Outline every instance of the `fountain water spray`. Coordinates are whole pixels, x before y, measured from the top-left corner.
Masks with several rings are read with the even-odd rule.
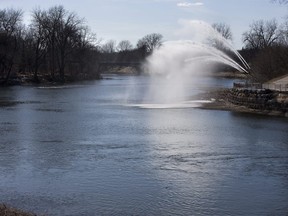
[[[207,61],[213,61],[225,64],[230,66],[238,70],[238,71],[248,73],[247,69],[246,69],[240,65],[234,60],[232,59],[224,53],[217,49],[213,47],[204,45],[205,44],[200,44],[192,43],[192,47],[190,48],[194,48],[205,51],[205,55],[196,57],[195,58],[187,59],[184,61],[186,62],[198,60],[199,62],[200,60]],[[238,52],[234,52],[237,53],[241,56]],[[190,41],[186,42],[189,43],[190,43]]]
[[[203,21],[199,20],[180,20],[179,23],[183,26],[181,30],[178,31],[178,34],[180,37],[184,35],[185,36],[190,38],[192,37],[194,42],[197,41],[202,44],[208,44],[211,48],[211,46],[214,42],[218,42],[221,44],[222,48],[228,50],[234,54],[241,62],[243,64],[244,69],[246,67],[245,72],[250,69],[250,67],[243,57],[240,54],[233,46],[230,42],[230,41],[226,39],[216,30],[209,24]]]
[[[189,35],[194,40],[182,40],[165,42],[162,46],[154,51],[151,56],[148,57],[146,67],[149,73],[152,77],[152,84],[146,98],[154,103],[165,104],[186,103],[189,98],[189,85],[191,85],[191,81],[204,74],[213,72],[218,64],[224,64],[234,68],[239,71],[247,74],[250,68],[244,59],[221,34],[208,24],[202,21],[193,20],[191,21],[186,21],[183,29],[179,31],[179,36],[185,36]],[[235,55],[238,59],[240,63],[238,63],[223,51],[216,48],[211,42],[215,41],[221,44],[222,50],[226,50]]]

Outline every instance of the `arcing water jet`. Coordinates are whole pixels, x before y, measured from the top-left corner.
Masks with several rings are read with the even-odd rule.
[[[193,30],[195,34],[191,35],[192,40],[182,40],[165,42],[161,47],[155,50],[149,58],[148,56],[146,68],[153,78],[152,79],[153,84],[149,92],[148,98],[151,99],[155,103],[182,103],[186,101],[188,92],[186,87],[190,82],[191,80],[200,75],[213,72],[218,63],[228,65],[243,73],[248,73],[249,69],[249,65],[247,63],[237,50],[234,49],[232,45],[208,24],[202,21],[189,21],[187,25],[185,26],[187,35],[187,26],[194,29]],[[212,41],[219,41],[223,49],[218,49],[210,43]],[[227,53],[221,50],[226,50],[235,55],[238,59],[240,63],[238,63],[231,57]],[[160,75],[161,79],[155,75]]]

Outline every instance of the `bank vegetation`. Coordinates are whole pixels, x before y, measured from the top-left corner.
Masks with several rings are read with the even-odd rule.
[[[154,33],[145,36],[139,40],[135,49],[129,40],[120,41],[117,45],[114,40],[110,40],[104,43],[99,39],[95,33],[91,32],[90,28],[85,23],[84,18],[79,18],[77,14],[66,10],[63,6],[57,6],[44,10],[39,8],[33,10],[30,24],[24,26],[23,19],[23,10],[7,9],[0,9],[0,84],[4,85],[11,84],[16,84],[19,82],[62,82],[86,79],[97,79],[101,76],[97,69],[100,62],[141,62],[153,49],[161,44],[162,35]]]
[[[286,18],[283,23],[277,23],[277,21],[273,19],[271,20],[261,20],[255,21],[250,25],[249,29],[243,35],[244,48],[241,52],[244,57],[248,60],[251,67],[251,77],[253,81],[261,82],[262,83],[272,79],[283,75],[288,74],[288,18]]]

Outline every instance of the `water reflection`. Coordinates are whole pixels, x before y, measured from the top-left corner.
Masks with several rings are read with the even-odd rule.
[[[265,214],[273,209],[277,209],[278,204],[272,201],[281,197],[283,193],[276,190],[275,186],[281,182],[283,176],[287,176],[287,171],[283,170],[287,167],[287,148],[280,151],[282,142],[275,144],[275,140],[287,139],[287,134],[282,129],[277,130],[272,126],[269,118],[264,118],[260,121],[256,122],[251,119],[239,118],[226,112],[218,112],[212,111],[204,114],[200,111],[172,110],[159,112],[153,111],[149,117],[150,127],[156,127],[155,134],[149,135],[151,153],[153,157],[153,167],[158,171],[159,177],[165,184],[173,186],[173,196],[169,197],[170,201],[185,199],[189,204],[183,210],[183,205],[174,204],[174,208],[186,214],[190,212],[204,212],[209,215],[221,214],[244,215],[250,214],[257,215]],[[274,128],[272,138],[267,138],[267,122]],[[251,201],[246,197],[253,197],[258,200],[251,205]]]

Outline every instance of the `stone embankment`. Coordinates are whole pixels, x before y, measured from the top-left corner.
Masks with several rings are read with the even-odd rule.
[[[239,106],[243,106],[249,109],[255,110],[260,112],[264,114],[279,115],[288,117],[288,92],[280,92],[274,91],[267,89],[253,90],[238,88],[232,88],[228,93],[227,98],[229,102],[235,105]]]

